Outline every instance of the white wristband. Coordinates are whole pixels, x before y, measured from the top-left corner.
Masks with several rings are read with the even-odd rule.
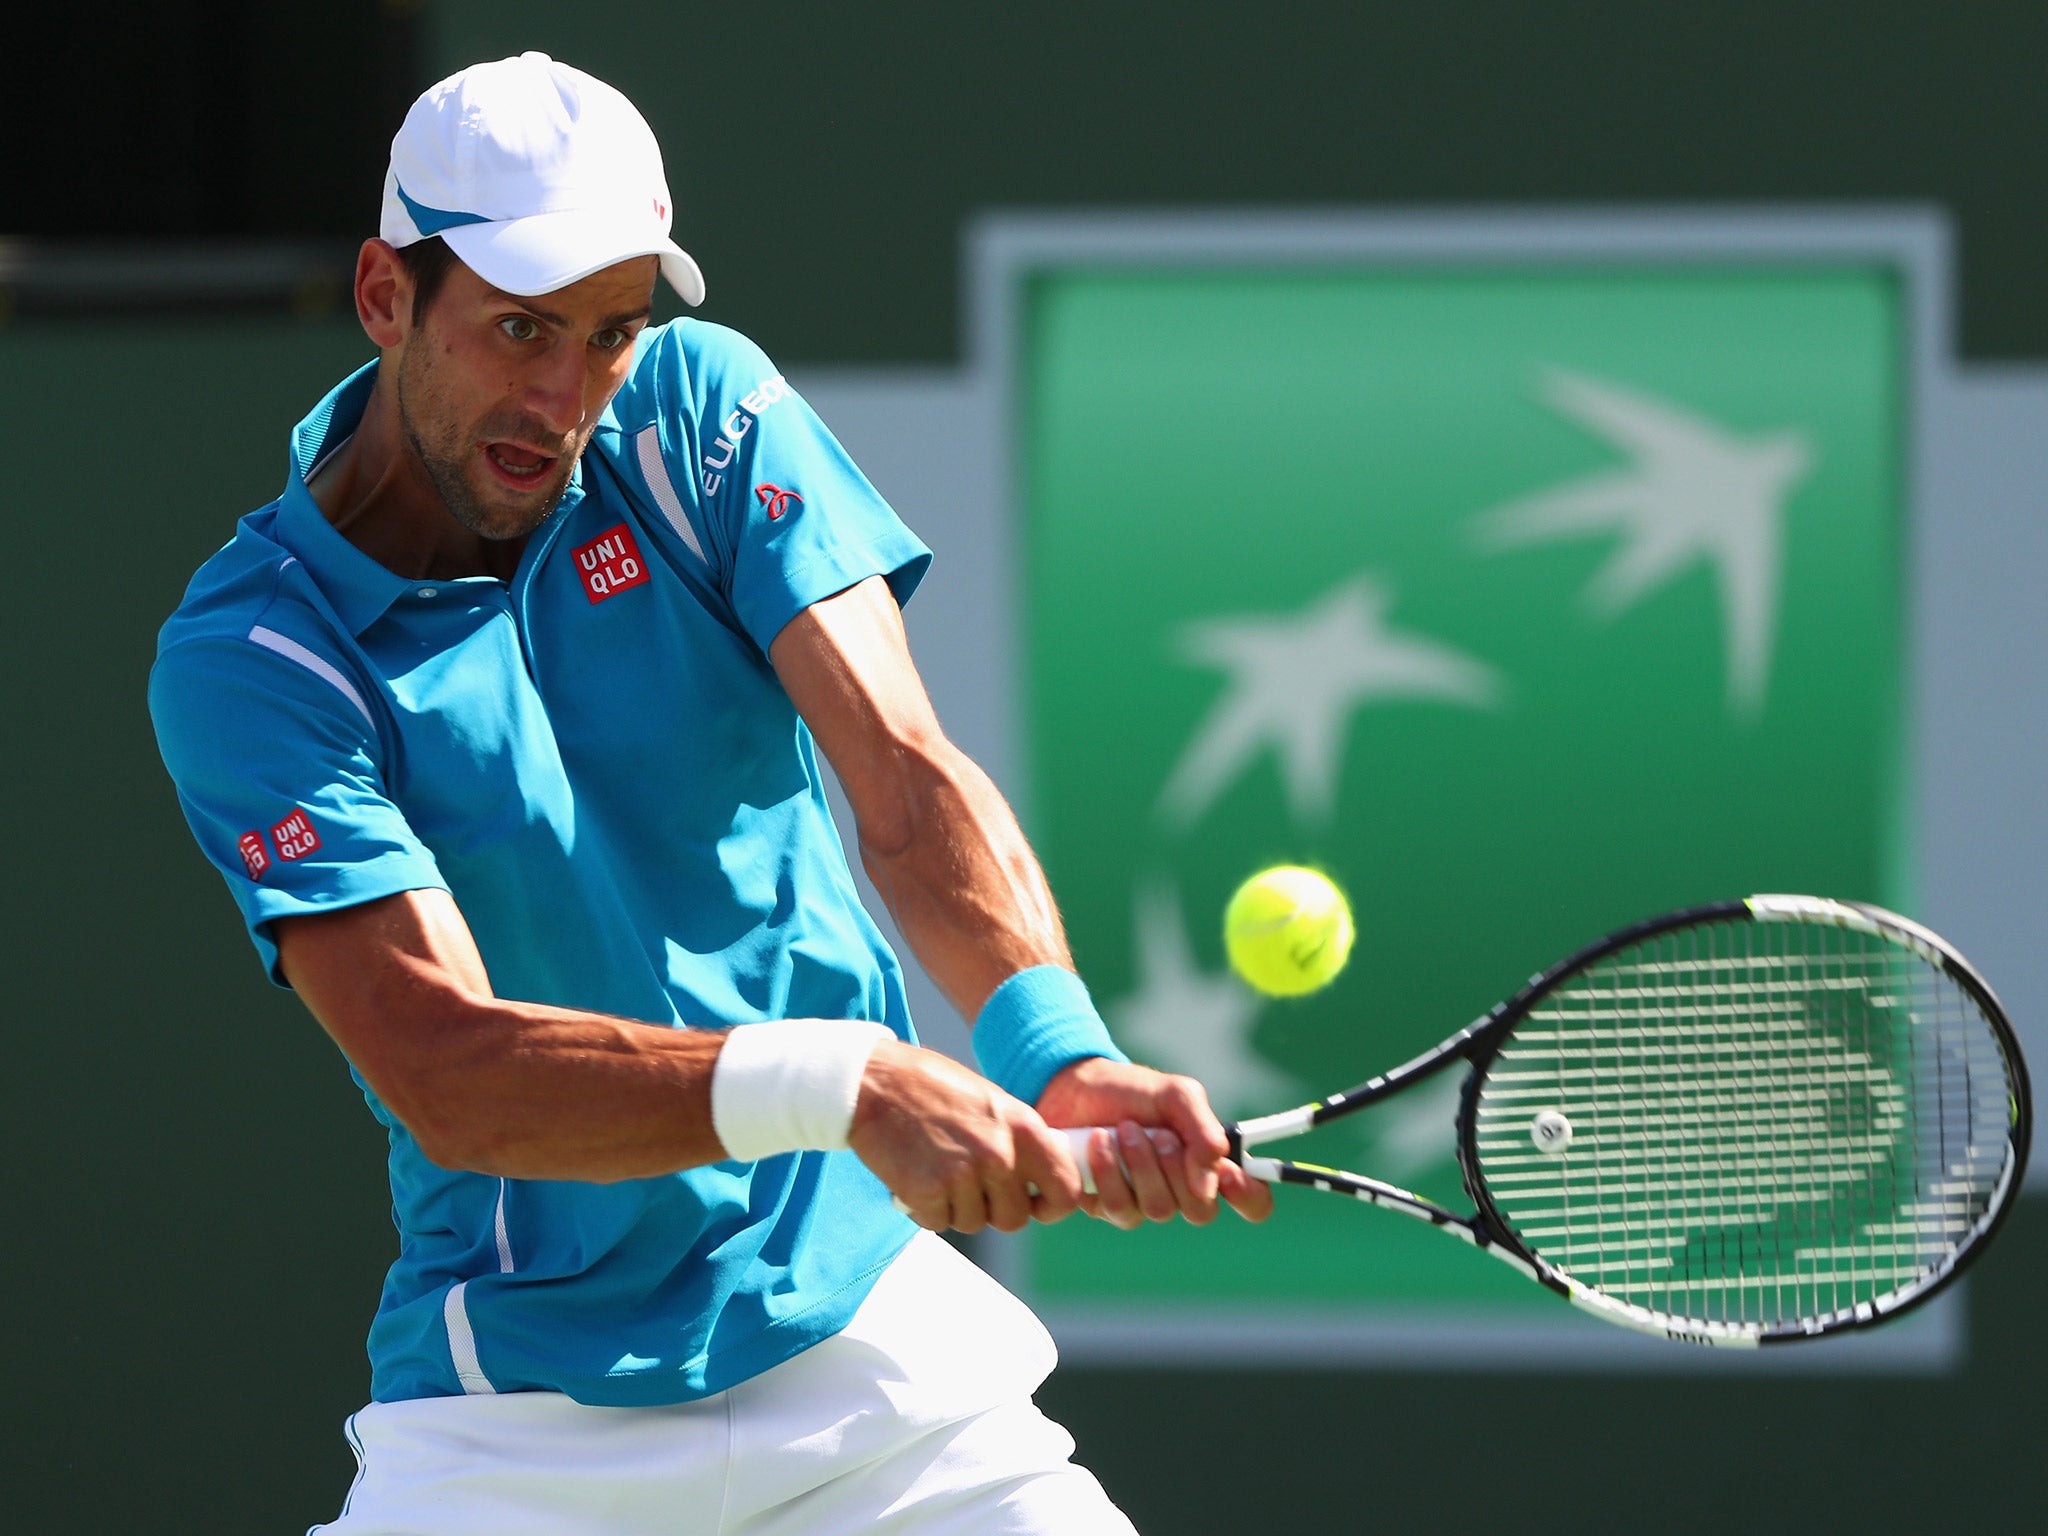
[[[878,1045],[895,1037],[885,1026],[863,1021],[801,1019],[773,1021],[736,1027],[728,1031],[714,1066],[711,1088],[713,1128],[731,1160],[751,1161],[800,1149],[845,1149],[867,1059]]]

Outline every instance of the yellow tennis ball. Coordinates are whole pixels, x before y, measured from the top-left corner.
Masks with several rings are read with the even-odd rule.
[[[1256,990],[1269,995],[1296,997],[1328,984],[1345,967],[1354,939],[1353,917],[1341,891],[1321,872],[1298,866],[1280,866],[1261,871],[1240,886],[1228,903],[1223,921],[1226,950],[1233,969]]]

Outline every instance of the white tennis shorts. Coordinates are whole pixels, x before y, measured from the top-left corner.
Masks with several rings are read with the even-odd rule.
[[[921,1232],[887,1271],[843,1331],[768,1372],[705,1400],[653,1408],[590,1407],[553,1392],[447,1397],[368,1405],[347,1422],[360,1467],[340,1518],[312,1530],[332,1536],[818,1536],[928,1536],[1136,1536],[1092,1475],[1071,1462],[1074,1440],[1029,1400],[1057,1360],[1052,1340],[1027,1307],[937,1237]]]

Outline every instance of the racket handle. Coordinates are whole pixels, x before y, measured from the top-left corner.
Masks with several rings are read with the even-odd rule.
[[[1060,1129],[1067,1142],[1070,1152],[1077,1166],[1083,1191],[1089,1194],[1097,1193],[1096,1182],[1088,1155],[1089,1144],[1097,1129],[1107,1129],[1114,1143],[1116,1134],[1113,1128],[1075,1127]],[[892,1204],[900,1214],[910,1214],[909,1208],[900,1197],[892,1195]],[[1028,1192],[1034,1196],[1040,1193],[1035,1185],[1028,1185]],[[1118,1164],[1122,1165],[1121,1153]]]
[[[1093,1194],[1097,1192],[1096,1182],[1088,1154],[1088,1149],[1096,1128],[1090,1127],[1062,1128],[1071,1154],[1076,1164],[1084,1193]],[[1113,1143],[1116,1136],[1111,1131]],[[1119,1153],[1119,1163],[1121,1167],[1122,1159]]]

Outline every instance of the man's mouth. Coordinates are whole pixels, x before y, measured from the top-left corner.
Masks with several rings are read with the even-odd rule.
[[[529,487],[539,484],[557,461],[555,457],[507,442],[493,442],[484,444],[484,456],[505,480],[516,486]]]

